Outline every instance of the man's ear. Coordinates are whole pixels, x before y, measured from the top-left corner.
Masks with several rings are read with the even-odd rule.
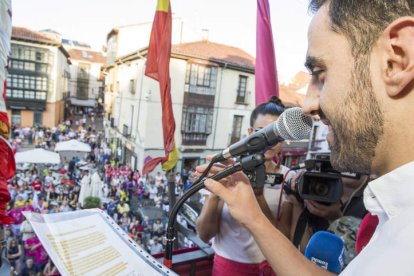
[[[414,17],[410,17],[402,17],[389,24],[382,34],[382,38],[385,46],[386,68],[384,71],[384,78],[386,86],[387,94],[392,97],[399,96],[414,79]]]

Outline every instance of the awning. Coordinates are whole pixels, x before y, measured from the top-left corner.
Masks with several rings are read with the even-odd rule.
[[[74,139],[72,139],[72,140],[60,142],[57,143],[55,147],[55,151],[59,152],[62,151],[70,151],[85,152],[89,152],[91,151],[91,147],[88,144],[80,142]]]
[[[70,101],[71,105],[79,106],[90,107],[95,107],[96,105],[96,100],[94,99],[83,100],[74,98],[70,98]]]
[[[51,151],[44,150],[44,149],[37,148],[35,149],[22,152],[17,152],[15,155],[15,159],[16,163],[42,163],[59,164],[60,162],[60,158],[59,154]]]
[[[11,107],[10,105],[10,109],[15,110],[24,110],[27,108],[24,106],[16,106],[12,105]]]
[[[29,101],[25,100],[9,99],[7,102],[7,107],[8,109],[21,110],[43,111],[46,109],[46,100],[42,101]]]

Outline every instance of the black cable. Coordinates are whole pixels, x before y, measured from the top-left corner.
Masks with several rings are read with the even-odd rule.
[[[200,190],[205,187],[204,182],[207,178],[205,178],[209,171],[213,165],[215,163],[213,159],[204,172],[198,179],[176,203],[173,207],[170,213],[167,227],[166,238],[166,248],[164,256],[164,265],[170,268],[172,267],[172,261],[173,243],[175,239],[174,234],[174,226],[178,212],[182,205],[187,199]],[[232,166],[221,171],[210,178],[217,181],[234,173],[242,170],[241,161]]]

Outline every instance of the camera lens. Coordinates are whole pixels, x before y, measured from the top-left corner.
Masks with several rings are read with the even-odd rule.
[[[317,183],[311,183],[314,185],[311,185],[310,190],[311,194],[318,196],[319,196],[323,197],[328,196],[329,192],[329,185],[328,185],[325,183],[321,183],[315,182]]]

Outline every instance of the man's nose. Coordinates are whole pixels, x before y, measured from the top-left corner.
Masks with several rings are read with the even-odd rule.
[[[303,110],[306,115],[310,116],[319,114],[320,106],[320,94],[317,88],[311,83],[309,83],[308,89],[306,95],[303,107]]]

